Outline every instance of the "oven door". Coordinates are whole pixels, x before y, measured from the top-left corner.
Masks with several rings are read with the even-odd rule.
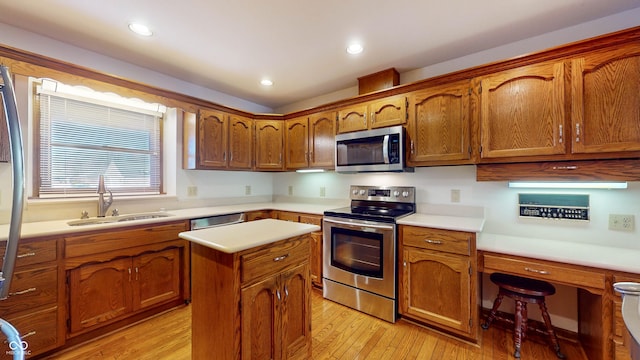
[[[383,223],[343,218],[325,217],[323,221],[323,250],[323,273],[325,278],[350,286],[390,298],[395,300],[396,288],[395,274],[396,270],[396,228],[394,223]]]

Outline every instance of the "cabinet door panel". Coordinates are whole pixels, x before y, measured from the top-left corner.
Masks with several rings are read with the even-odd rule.
[[[253,119],[232,115],[229,118],[229,160],[228,162],[229,168],[236,169],[251,169],[253,162]]]
[[[369,103],[370,120],[370,128],[378,128],[391,126],[405,124],[407,119],[407,100],[405,96],[393,96]]]
[[[464,160],[470,158],[470,128],[469,82],[457,83],[429,89],[417,92],[410,97],[410,118],[409,123],[410,151],[409,160],[413,162],[445,161],[450,160]]]
[[[136,286],[134,286],[134,310],[145,308],[180,298],[180,282],[181,278],[180,273],[180,249],[174,248],[156,252],[144,254],[133,259],[134,279]]]
[[[299,169],[308,167],[309,150],[308,131],[308,119],[305,117],[286,120],[285,124],[286,130],[285,134],[286,164],[287,169]]]
[[[310,277],[308,264],[304,264],[286,272],[282,275],[283,303],[282,314],[283,344],[284,358],[310,358],[310,346],[311,342],[310,333],[311,328],[310,317],[311,312],[310,285]]]
[[[322,168],[333,169],[335,160],[335,124],[336,112],[326,112],[323,113],[311,115],[309,119],[309,167],[316,168]]]
[[[596,153],[622,151],[640,151],[640,45],[632,44],[613,50],[591,54],[572,61],[572,85],[573,141],[572,152],[577,153]]]
[[[365,130],[368,128],[367,111],[367,105],[361,105],[359,106],[355,106],[343,109],[338,112],[338,132],[343,133],[361,130]]]
[[[282,121],[259,120],[255,120],[256,132],[256,146],[255,150],[256,168],[258,170],[283,170],[283,144],[284,136],[283,132],[284,126]]]
[[[106,263],[88,265],[69,271],[69,296],[70,328],[71,334],[121,317],[132,311],[131,260],[127,258],[114,260]]]
[[[280,339],[281,335],[279,320],[279,315],[281,304],[281,300],[283,295],[278,288],[278,277],[274,276],[266,279],[251,286],[242,289],[241,294],[242,334],[241,338],[242,348],[242,359],[280,359],[282,352]]]
[[[563,135],[565,120],[564,62],[533,65],[505,71],[488,76],[481,80],[481,154],[482,158],[563,154],[565,150]]]
[[[206,110],[201,110],[199,114],[198,123],[198,147],[197,154],[199,167],[208,168],[224,168],[227,164],[227,140],[228,122],[224,113],[216,111]]]
[[[405,248],[403,255],[404,259],[403,280],[401,296],[401,313],[410,316],[467,333],[471,333],[471,303],[476,303],[471,298],[471,286],[469,270],[471,265],[468,257],[439,253],[434,251]]]

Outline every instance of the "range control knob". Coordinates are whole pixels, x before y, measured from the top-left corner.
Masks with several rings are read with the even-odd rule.
[[[407,197],[409,196],[409,192],[407,191],[403,191],[402,194],[403,197]]]
[[[358,194],[358,190],[356,189],[355,188],[352,192],[353,195],[357,195]]]
[[[393,192],[393,196],[395,197],[399,197],[400,196],[400,192],[396,190],[396,191]]]
[[[359,191],[359,195],[364,196],[366,192],[364,189],[360,189]]]

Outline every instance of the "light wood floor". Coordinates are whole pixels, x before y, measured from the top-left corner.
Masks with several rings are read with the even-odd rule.
[[[361,359],[410,359],[433,360],[449,359],[472,360],[490,360],[513,359],[513,348],[512,333],[493,326],[482,333],[480,346],[468,344],[425,328],[417,326],[403,320],[391,324],[323,299],[319,292],[313,290],[312,303],[312,350],[314,359],[344,359],[348,360]],[[95,340],[78,348],[70,349],[52,356],[47,359],[66,360],[109,359],[162,360],[191,360],[190,347],[191,306],[185,306],[168,312],[113,334]],[[548,360],[557,359],[548,345],[527,339],[522,346],[522,359]],[[561,349],[569,360],[586,360],[585,354],[577,343],[560,339]]]

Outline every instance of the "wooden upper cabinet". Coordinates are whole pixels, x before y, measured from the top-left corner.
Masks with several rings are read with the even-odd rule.
[[[488,75],[480,79],[480,125],[481,155],[482,159],[495,158],[564,154],[566,150],[564,137],[565,125],[565,62],[547,62],[517,68]]]
[[[309,164],[309,146],[308,117],[299,117],[291,119],[285,121],[285,145],[286,153],[285,160],[287,169],[298,169],[307,168]]]
[[[599,153],[640,151],[640,44],[634,43],[603,51],[593,52],[572,61],[572,153]]]
[[[335,123],[336,113],[332,111],[314,114],[308,117],[301,117],[290,119],[285,121],[285,145],[286,153],[285,160],[287,169],[321,168],[330,169],[334,169],[335,137]]]
[[[343,133],[364,130],[368,129],[368,119],[367,114],[368,112],[366,104],[352,106],[339,110],[338,115],[338,126],[337,133]]]
[[[370,115],[370,128],[377,128],[386,127],[405,124],[407,120],[407,99],[405,95],[401,95],[397,96],[393,96],[370,102],[368,108]]]
[[[336,111],[334,111],[312,114],[309,118],[309,167],[318,168],[333,169],[335,160],[335,127]]]
[[[471,85],[469,81],[463,81],[418,91],[409,96],[409,106],[408,137],[409,149],[408,162],[410,166],[417,166],[425,164],[448,162],[460,163],[471,158],[470,139],[470,93]]]
[[[407,119],[407,98],[403,95],[396,95],[362,104],[359,104],[341,109],[338,113],[338,126],[337,133],[343,133],[405,124]]]
[[[284,148],[283,144],[284,140],[284,132],[285,126],[283,121],[279,120],[255,120],[255,170],[261,170],[274,171],[283,170],[284,166],[283,155]]]
[[[228,124],[227,117],[224,112],[203,109],[199,111],[198,122],[198,147],[196,152],[198,161],[198,168],[224,168],[227,164]]]
[[[229,121],[228,150],[229,154],[228,167],[231,169],[243,169],[250,170],[253,165],[253,145],[254,133],[253,120],[249,118],[235,115],[229,115]]]

